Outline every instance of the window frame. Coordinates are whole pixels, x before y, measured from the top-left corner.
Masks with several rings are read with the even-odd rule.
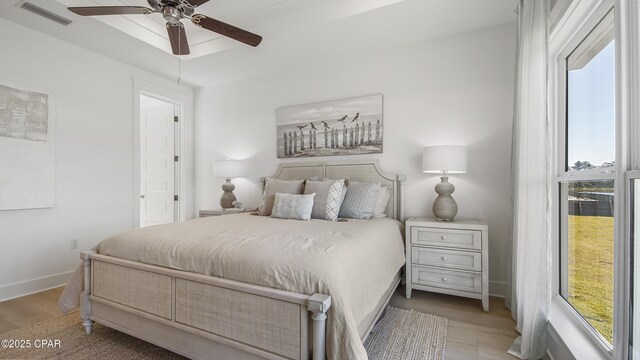
[[[630,217],[631,192],[628,184],[629,178],[637,176],[640,168],[640,103],[638,99],[640,95],[640,2],[634,1],[614,0],[617,8],[615,28],[617,41],[616,54],[616,89],[617,93],[616,100],[617,121],[618,129],[616,133],[618,146],[616,150],[616,158],[620,160],[618,166],[617,178],[625,201],[616,205],[616,210],[624,213],[618,220],[616,227],[620,234],[617,245],[619,249],[616,254],[616,274],[615,285],[618,289],[615,294],[614,302],[618,307],[614,315],[614,329],[619,335],[614,338],[614,353],[616,360],[629,360],[629,352],[633,344],[630,338],[631,316],[630,306],[631,278],[630,272],[631,264],[630,258],[632,253],[630,232],[632,225]]]
[[[631,343],[630,336],[630,251],[630,227],[627,176],[640,170],[640,104],[637,100],[640,96],[640,2],[621,0],[559,0],[551,13],[551,23],[549,36],[548,109],[550,128],[551,150],[557,155],[558,120],[558,102],[555,97],[558,91],[556,55],[575,37],[581,37],[577,34],[592,18],[594,13],[615,5],[616,73],[616,159],[615,186],[616,200],[614,271],[614,337],[613,351],[605,352],[586,332],[580,323],[581,317],[571,312],[571,308],[558,293],[559,267],[554,265],[559,262],[558,225],[558,208],[553,202],[558,201],[556,178],[551,179],[548,185],[553,197],[551,208],[553,218],[552,259],[552,278],[550,282],[552,297],[548,318],[550,326],[548,336],[553,345],[563,347],[576,357],[627,360]],[[551,357],[556,352],[549,349]]]
[[[639,198],[640,194],[636,194],[632,183],[635,180],[640,180],[640,170],[625,171],[625,187],[629,201],[625,204],[626,214],[625,219],[627,226],[625,226],[625,237],[629,241],[624,245],[627,252],[628,271],[625,272],[625,282],[629,287],[629,295],[625,302],[624,311],[622,315],[626,317],[628,327],[624,332],[625,339],[621,340],[623,345],[627,351],[631,350],[634,340],[640,340],[640,334],[633,334],[633,328],[632,319],[640,321],[640,317],[639,313],[633,313],[629,312],[629,308],[634,299],[634,293],[630,290],[634,281],[633,273],[630,264],[634,261],[635,253],[634,249],[631,245],[631,239],[634,235],[634,230],[635,221],[634,217],[638,217],[632,206],[636,200],[631,197]],[[625,358],[634,359],[633,355],[639,352],[635,351],[627,357],[625,353]],[[640,329],[640,323],[639,321],[638,326]],[[638,242],[639,238],[634,240]],[[637,262],[637,257],[634,262]],[[638,293],[638,288],[635,292]]]
[[[554,175],[549,186],[551,194],[552,226],[552,299],[552,313],[561,312],[563,318],[569,318],[576,331],[582,335],[583,341],[588,341],[601,351],[600,356],[605,359],[614,359],[614,347],[618,342],[617,311],[619,300],[617,295],[618,275],[618,246],[620,235],[618,228],[618,218],[625,215],[620,213],[618,203],[623,201],[616,201],[616,217],[614,217],[614,272],[614,331],[612,345],[584,319],[562,295],[567,293],[568,263],[564,260],[568,251],[567,226],[567,206],[563,206],[561,199],[563,183],[570,182],[596,180],[613,180],[616,199],[621,199],[620,185],[625,185],[619,181],[620,163],[618,157],[619,153],[618,132],[619,123],[618,108],[616,99],[616,155],[614,167],[572,171],[567,171],[567,131],[568,123],[566,102],[568,83],[566,59],[610,11],[616,11],[615,18],[617,29],[618,15],[613,0],[599,0],[582,5],[581,14],[576,15],[579,5],[569,8],[567,12],[575,19],[567,20],[566,16],[559,21],[558,25],[550,35],[549,62],[549,111],[551,130]],[[617,30],[616,33],[616,92],[618,88],[618,69]]]

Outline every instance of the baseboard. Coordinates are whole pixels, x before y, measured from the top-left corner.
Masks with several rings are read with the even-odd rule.
[[[569,349],[555,329],[551,323],[547,323],[547,350],[546,354],[549,360],[576,360]]]
[[[43,291],[61,286],[67,283],[74,271],[66,272],[38,278],[0,286],[0,301],[4,301]]]
[[[493,281],[489,281],[489,292],[490,296],[495,297],[499,297],[504,298],[506,293],[506,283],[504,282]]]

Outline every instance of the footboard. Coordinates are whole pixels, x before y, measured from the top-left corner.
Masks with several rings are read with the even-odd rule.
[[[82,256],[84,263],[84,286],[81,311],[87,333],[91,332],[93,320],[192,358],[231,358],[308,359],[312,349],[314,359],[325,359],[325,327],[326,313],[331,305],[331,297],[321,294],[305,295],[229,280],[144,264],[97,254],[96,252],[84,252]]]

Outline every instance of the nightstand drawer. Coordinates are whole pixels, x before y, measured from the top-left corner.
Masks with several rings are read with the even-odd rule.
[[[451,268],[456,269],[482,272],[482,254],[478,252],[447,250],[419,247],[414,246],[411,249],[412,264]]]
[[[482,236],[481,231],[469,230],[457,230],[421,227],[411,227],[411,240],[412,244],[421,245],[443,247],[469,249],[473,249],[480,250],[482,247]]]
[[[482,275],[480,274],[449,270],[422,267],[418,266],[412,266],[412,283],[420,285],[470,292],[477,293],[482,293]]]

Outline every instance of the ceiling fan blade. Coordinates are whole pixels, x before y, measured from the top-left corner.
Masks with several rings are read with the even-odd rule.
[[[206,3],[211,0],[186,0],[184,1],[188,3],[194,7],[200,6]]]
[[[99,6],[97,7],[70,7],[67,9],[76,14],[84,16],[112,15],[118,15],[141,14],[145,15],[153,13],[155,11],[146,7],[134,6]]]
[[[166,25],[172,49],[174,55],[186,55],[190,54],[190,51],[184,27],[182,23],[173,24],[168,22]]]
[[[148,3],[155,11],[159,11],[158,12],[162,10],[163,3],[161,3],[161,0],[147,0]]]
[[[262,37],[258,35],[236,27],[218,20],[203,15],[197,14],[192,16],[192,21],[195,25],[244,43],[254,47],[258,46],[262,40]]]

